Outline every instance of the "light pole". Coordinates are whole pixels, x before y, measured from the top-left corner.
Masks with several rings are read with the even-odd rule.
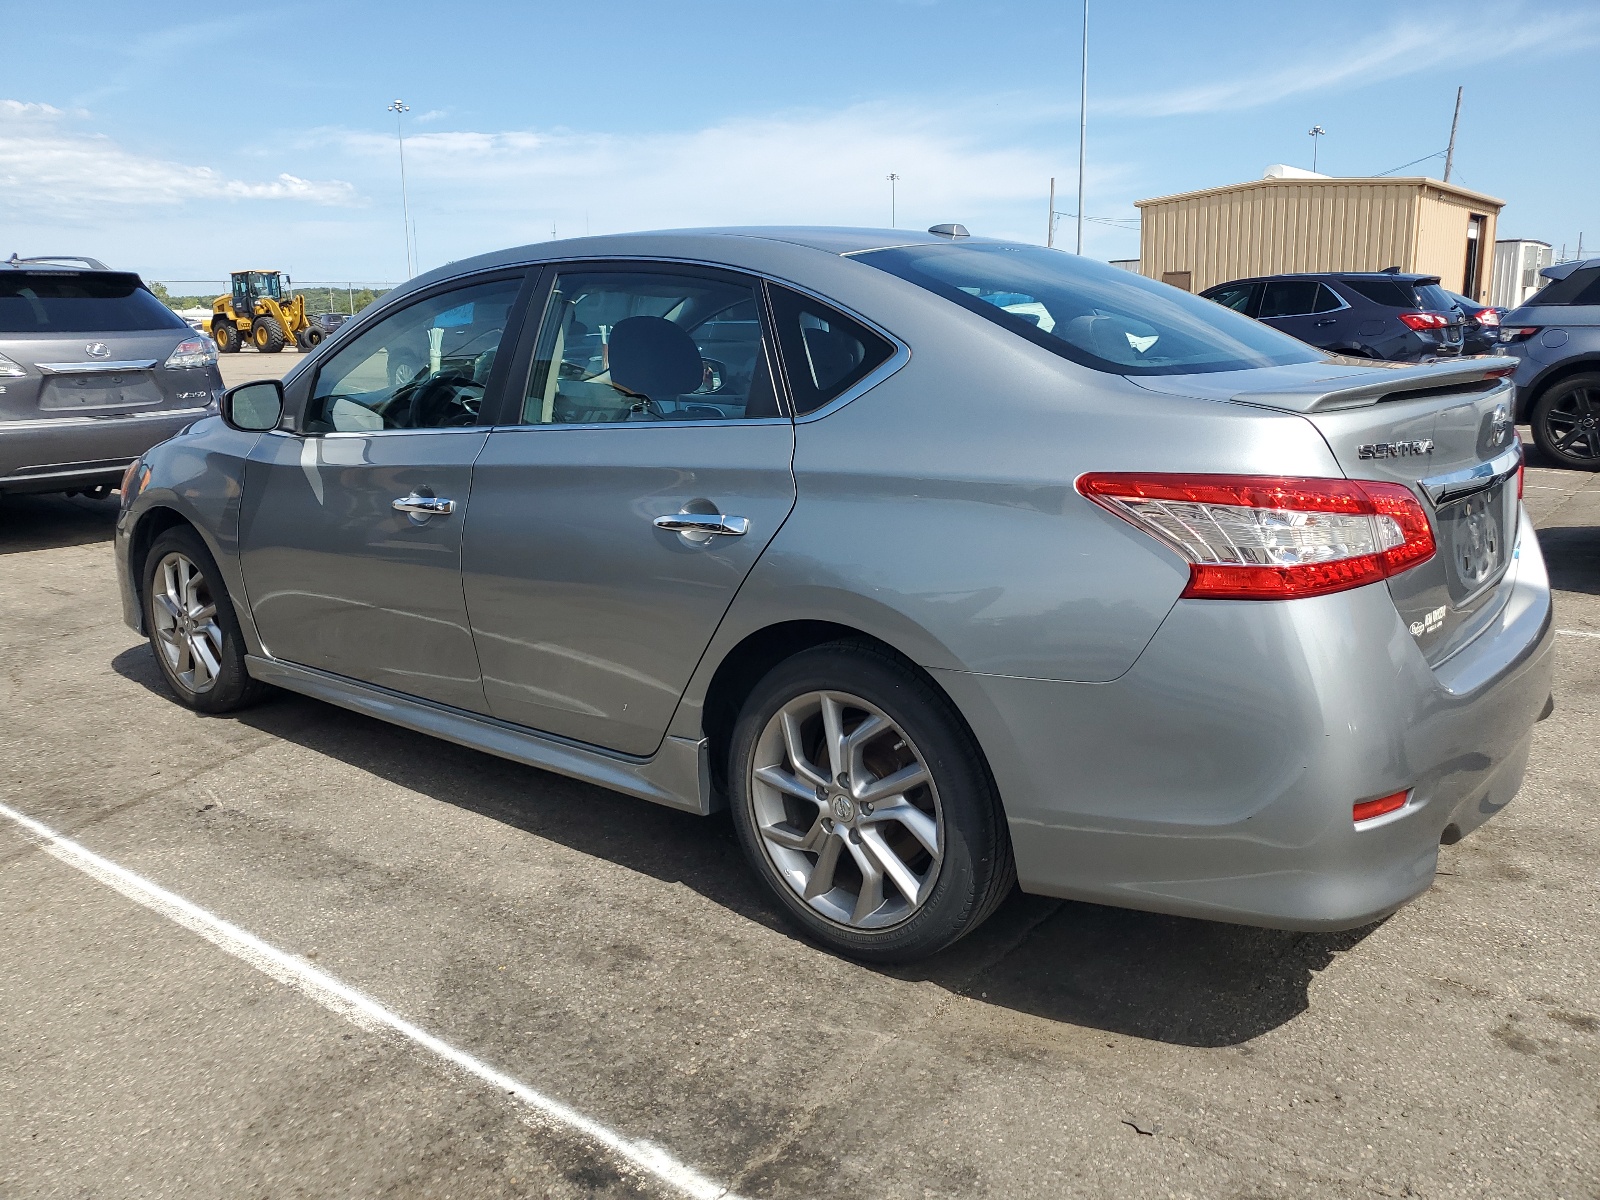
[[[385,110],[396,113],[402,193],[403,224],[404,228],[408,279],[414,275],[411,235],[404,162],[402,119],[403,114],[409,110],[409,106],[397,97]]]
[[[1314,174],[1317,170],[1317,153],[1320,137],[1325,135],[1326,131],[1319,125],[1315,125],[1307,132],[1313,141],[1313,165],[1312,170]]]
[[[1083,30],[1081,60],[1080,119],[1080,141],[1078,171],[1077,240],[1076,251],[1080,256],[1083,252],[1086,145],[1087,56],[1088,52],[1089,6],[1088,0],[1083,0]]]
[[[897,173],[891,173],[886,176],[886,180],[891,183],[891,228],[897,227],[896,190],[897,183],[900,179]]]

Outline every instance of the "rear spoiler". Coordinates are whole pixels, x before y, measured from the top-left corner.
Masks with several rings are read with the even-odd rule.
[[[1456,391],[1483,391],[1499,385],[1516,369],[1517,360],[1505,357],[1476,357],[1455,361],[1424,364],[1398,364],[1345,360],[1364,369],[1342,381],[1324,379],[1293,387],[1240,393],[1231,397],[1235,402],[1301,413],[1308,413],[1365,407],[1385,402]]]

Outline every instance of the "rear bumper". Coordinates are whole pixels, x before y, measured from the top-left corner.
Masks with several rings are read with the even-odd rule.
[[[1021,885],[1026,891],[1182,915],[1293,929],[1353,928],[1386,915],[1431,885],[1441,839],[1467,833],[1507,804],[1520,786],[1534,726],[1550,697],[1553,632],[1548,582],[1531,525],[1522,517],[1516,581],[1497,623],[1437,670],[1425,663],[1382,584],[1327,597],[1279,603],[1180,601],[1132,670],[1111,684],[1080,684],[936,671],[986,750],[1007,810]],[[1410,789],[1404,809],[1356,828],[1351,804]]]
[[[59,491],[108,481],[114,487],[126,466],[152,446],[173,436],[198,419],[216,412],[214,404],[116,417],[73,416],[0,422],[0,492],[30,492]]]

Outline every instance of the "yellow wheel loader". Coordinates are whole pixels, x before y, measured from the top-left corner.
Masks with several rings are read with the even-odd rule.
[[[236,352],[247,342],[263,353],[276,353],[292,342],[297,349],[308,350],[322,341],[323,331],[310,323],[306,313],[303,294],[290,296],[292,280],[278,271],[247,270],[232,272],[231,292],[214,300],[208,331],[222,352]]]

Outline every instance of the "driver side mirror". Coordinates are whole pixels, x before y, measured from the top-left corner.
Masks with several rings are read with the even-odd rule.
[[[225,392],[220,402],[220,415],[230,427],[247,432],[264,432],[276,428],[282,419],[284,407],[284,396],[281,382],[277,380],[264,380],[242,384]]]

